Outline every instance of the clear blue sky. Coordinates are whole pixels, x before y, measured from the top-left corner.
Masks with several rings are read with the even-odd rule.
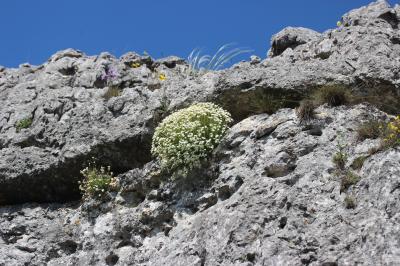
[[[340,16],[349,10],[368,4],[372,0],[223,0],[67,0],[1,0],[0,11],[0,66],[15,67],[22,63],[40,64],[47,60],[54,52],[67,48],[76,48],[90,55],[97,54],[103,51],[108,51],[117,56],[129,51],[141,52],[146,51],[155,58],[170,55],[176,55],[186,58],[193,48],[202,47],[206,53],[213,53],[222,44],[235,42],[242,46],[252,48],[255,54],[265,58],[271,35],[288,26],[302,26],[321,31],[335,27]],[[399,3],[399,0],[389,0],[391,4]]]

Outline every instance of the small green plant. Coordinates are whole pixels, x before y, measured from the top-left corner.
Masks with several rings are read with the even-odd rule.
[[[83,199],[91,198],[100,199],[104,197],[111,189],[115,185],[115,180],[109,166],[108,168],[103,167],[98,167],[94,162],[90,162],[88,166],[80,171],[84,178],[80,183],[79,187],[83,195]]]
[[[357,170],[361,169],[365,161],[368,157],[369,156],[360,156],[356,158],[355,158],[351,165],[351,168],[355,170]]]
[[[356,206],[356,201],[354,196],[350,195],[346,195],[346,197],[344,199],[345,207],[348,209],[354,209]]]
[[[400,115],[396,117],[395,118],[395,119],[385,125],[384,124],[381,128],[381,137],[382,139],[380,145],[376,147],[374,147],[369,150],[369,154],[372,155],[381,151],[383,151],[397,146],[400,145]]]
[[[337,152],[333,157],[333,161],[338,168],[342,170],[344,169],[347,161],[347,154],[342,152]]]
[[[309,100],[303,100],[305,101],[301,101],[299,106],[296,110],[296,114],[300,122],[300,123],[309,121],[315,118],[315,105],[313,101]]]
[[[111,98],[120,96],[122,92],[118,85],[112,85],[110,86],[109,86],[106,92],[103,96],[104,99],[107,100],[111,99]]]
[[[16,132],[20,132],[22,130],[20,129],[25,129],[30,127],[32,123],[32,119],[30,118],[26,118],[19,120],[16,124]]]
[[[357,137],[359,141],[362,141],[366,139],[374,139],[378,138],[382,135],[384,123],[382,121],[376,120],[371,120],[361,124],[357,129]]]
[[[346,149],[347,151],[347,146],[341,142],[341,140],[342,136],[339,136],[339,139],[337,145],[337,151],[334,155],[332,159],[333,162],[339,170],[344,170],[348,159],[348,155]]]
[[[355,174],[351,171],[347,171],[342,175],[341,182],[341,187],[340,191],[342,192],[346,190],[351,186],[356,184],[360,181],[361,177]]]
[[[207,158],[208,156],[219,143],[228,128],[228,125],[233,121],[229,113],[213,103],[198,103],[186,108],[178,111],[165,118],[156,129],[153,138],[151,151],[153,155],[159,158],[163,169],[172,170],[180,169],[186,172],[194,167],[199,166],[202,160]]]
[[[349,92],[348,89],[340,85],[328,85],[321,88],[314,93],[312,97],[319,104],[328,104],[328,105],[333,107],[337,106],[344,105],[350,102],[350,97],[351,97]]]
[[[384,131],[384,136],[382,145],[384,148],[388,148],[393,147],[400,145],[400,115],[399,115],[392,121],[388,123]]]
[[[217,52],[213,56],[207,55],[201,55],[201,50],[197,48],[193,50],[188,57],[188,62],[189,66],[188,73],[189,75],[207,72],[207,71],[212,70],[220,70],[223,66],[234,58],[242,54],[251,52],[251,50],[240,48],[236,48],[228,49],[234,44],[226,44],[221,46]]]

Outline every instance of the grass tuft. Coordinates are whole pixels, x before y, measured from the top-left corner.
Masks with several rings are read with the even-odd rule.
[[[200,73],[204,73],[211,70],[218,70],[220,69],[234,58],[242,54],[251,52],[252,50],[247,49],[243,48],[231,48],[235,44],[229,43],[231,44],[226,44],[220,47],[218,51],[212,56],[208,55],[201,55],[201,49],[195,48],[190,54],[187,59],[189,65],[188,74],[191,75]]]
[[[351,165],[351,168],[355,170],[360,170],[362,168],[365,161],[368,157],[369,156],[360,156],[355,159],[354,160]]]
[[[103,96],[104,99],[108,101],[110,99],[114,97],[117,97],[121,95],[122,94],[122,90],[120,89],[118,85],[113,85],[109,86],[106,92]]]
[[[303,122],[307,122],[315,118],[315,105],[313,101],[309,100],[304,100],[300,102],[300,106],[296,109],[296,114],[301,123]]]
[[[362,141],[366,139],[376,139],[382,136],[384,124],[382,121],[378,120],[370,120],[360,125],[357,129],[357,140]]]
[[[327,104],[332,107],[341,106],[339,105],[344,105],[350,102],[351,100],[350,98],[351,96],[347,88],[343,86],[339,85],[328,85],[321,88],[315,92],[312,96],[312,97],[318,105]]]
[[[356,202],[355,197],[350,195],[346,195],[345,200],[344,198],[345,207],[348,209],[355,209],[356,207]]]
[[[26,118],[19,120],[16,124],[16,132],[20,132],[22,130],[20,129],[25,129],[30,127],[32,123],[33,122],[31,118]]]
[[[340,192],[342,192],[346,190],[351,186],[356,184],[360,181],[361,177],[355,174],[351,171],[347,171],[342,175],[341,182],[341,187]]]

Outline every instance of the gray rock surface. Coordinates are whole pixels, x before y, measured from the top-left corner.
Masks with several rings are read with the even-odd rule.
[[[273,36],[272,35],[271,43],[271,47],[268,53],[269,56],[272,57],[280,55],[287,49],[289,48],[293,50],[297,46],[308,43],[308,42],[315,41],[321,38],[321,34],[313,30],[301,27],[293,28],[295,27],[288,27]]]
[[[353,265],[359,263],[366,265],[394,265],[400,260],[399,239],[399,204],[400,149],[391,149],[374,155],[368,158],[361,169],[354,172],[362,178],[359,183],[341,192],[340,185],[340,175],[336,174],[332,158],[337,149],[337,142],[346,142],[349,164],[357,157],[368,153],[379,142],[372,140],[358,141],[354,128],[362,122],[372,118],[388,118],[385,114],[368,105],[359,105],[354,107],[318,107],[316,119],[307,124],[300,124],[293,109],[283,109],[272,115],[262,114],[245,119],[231,128],[213,156],[213,160],[207,170],[195,173],[181,181],[173,182],[157,173],[157,164],[151,163],[118,176],[121,191],[110,195],[111,200],[105,203],[93,202],[59,205],[53,204],[47,205],[29,204],[1,208],[0,230],[2,242],[0,246],[0,265],[40,264],[57,265],[300,265]],[[346,195],[354,196],[357,204],[355,209],[347,209],[344,202]]]
[[[72,49],[58,52],[41,66],[22,64],[18,69],[0,68],[0,265],[289,265],[397,265],[400,260],[399,196],[400,149],[394,148],[368,156],[360,170],[351,170],[362,179],[356,184],[344,189],[341,183],[344,174],[338,172],[332,160],[340,142],[346,144],[349,170],[353,161],[379,145],[379,140],[357,140],[356,128],[361,123],[373,118],[388,120],[399,109],[400,59],[399,6],[392,8],[384,1],[378,1],[343,15],[343,26],[320,34],[304,28],[287,28],[273,37],[270,57],[263,60],[254,57],[231,68],[198,76],[187,75],[187,62],[175,56],[157,60],[131,52],[117,58],[107,52],[93,57]],[[167,173],[160,173],[158,163],[150,155],[151,138],[155,127],[167,114],[198,101],[214,101],[230,111],[235,119],[235,123],[207,163],[184,178],[173,180]],[[81,178],[79,172],[92,156],[102,165],[110,165],[117,177],[118,191],[109,193],[105,201],[80,201],[77,181]],[[293,107],[314,91],[330,85],[343,85],[361,102],[368,100],[373,104],[366,103],[332,108],[325,105],[318,107],[315,119],[306,123],[298,120]],[[30,119],[32,123],[23,129],[17,126],[22,119]],[[350,196],[356,205],[351,209],[345,202]],[[112,98],[112,90],[119,92]]]

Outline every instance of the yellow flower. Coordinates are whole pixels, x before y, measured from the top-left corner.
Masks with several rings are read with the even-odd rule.
[[[164,74],[160,74],[159,77],[160,80],[162,81],[166,80],[166,75]]]
[[[141,64],[137,62],[133,62],[133,64],[132,62],[130,66],[133,68],[137,68],[141,66]]]

